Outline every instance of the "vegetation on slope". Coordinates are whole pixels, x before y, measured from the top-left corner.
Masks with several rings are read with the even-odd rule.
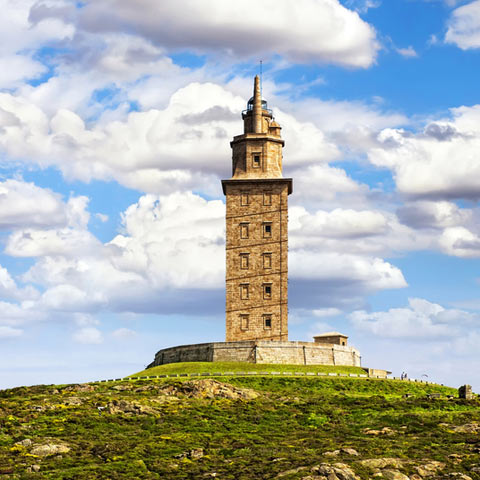
[[[222,377],[218,379],[168,379],[112,382],[84,385],[23,387],[0,392],[0,478],[17,479],[191,479],[214,478],[242,480],[278,478],[286,479],[327,478],[327,471],[335,471],[342,480],[369,479],[378,472],[388,479],[480,478],[480,401],[446,397],[457,393],[451,388],[398,381],[353,378],[303,377],[256,377]],[[433,394],[441,398],[428,398]]]
[[[144,376],[170,374],[198,373],[233,372],[297,372],[320,372],[331,373],[331,372],[352,374],[365,374],[365,370],[360,367],[317,365],[293,365],[263,364],[256,364],[244,362],[185,362],[181,363],[173,363],[149,368],[131,376]]]

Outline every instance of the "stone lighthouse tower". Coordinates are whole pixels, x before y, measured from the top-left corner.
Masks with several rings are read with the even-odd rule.
[[[244,123],[244,133],[235,137],[231,143],[232,151],[232,179],[222,181],[223,192],[226,196],[226,341],[263,340],[288,341],[288,196],[292,191],[292,179],[282,178],[282,150],[284,143],[281,137],[281,126],[273,120],[272,112],[267,107],[267,102],[261,98],[260,81],[257,75],[254,82],[254,93],[242,115]]]

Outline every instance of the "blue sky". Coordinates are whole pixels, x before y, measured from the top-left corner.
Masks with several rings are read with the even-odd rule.
[[[70,382],[122,376],[142,369],[160,348],[179,344],[224,340],[224,201],[219,180],[231,176],[230,139],[242,131],[241,112],[252,92],[253,78],[263,60],[263,94],[284,130],[284,175],[294,178],[294,192],[290,197],[289,303],[291,340],[307,340],[321,331],[341,330],[361,352],[363,364],[457,386],[469,382],[479,391],[480,289],[480,100],[478,95],[480,47],[480,0],[245,0],[236,4],[222,0],[130,1],[4,0],[0,32],[0,350],[0,387],[28,384]]]

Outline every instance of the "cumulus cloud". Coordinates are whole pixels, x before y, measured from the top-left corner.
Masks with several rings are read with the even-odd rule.
[[[404,288],[407,284],[400,269],[380,258],[354,254],[330,252],[326,249],[319,248],[306,250],[289,250],[290,303],[293,308],[303,308],[316,309],[320,307],[345,309],[358,308],[363,305],[365,296],[386,289]]]
[[[0,230],[7,230],[16,229],[24,227],[41,228],[64,225],[67,223],[68,213],[68,208],[63,202],[60,196],[48,189],[41,188],[30,182],[26,182],[19,180],[9,179],[0,183]]]
[[[478,316],[462,310],[452,309],[447,309],[438,304],[432,303],[423,299],[411,298],[408,307],[400,308],[393,308],[383,312],[377,312],[355,311],[348,316],[354,327],[360,330],[380,337],[399,338],[421,339],[422,341],[443,338],[458,337],[463,331],[461,327],[478,321]]]
[[[399,221],[416,229],[432,228],[439,229],[464,225],[472,218],[473,213],[471,209],[461,208],[452,202],[442,201],[418,201],[416,202],[410,202],[404,205],[397,210]]]
[[[174,193],[169,195],[144,195],[124,212],[122,219],[122,232],[104,245],[88,231],[87,202],[80,197],[69,200],[77,207],[67,209],[67,227],[36,229],[17,229],[8,236],[6,251],[11,255],[36,258],[35,263],[20,277],[24,283],[38,285],[41,291],[27,297],[29,302],[20,304],[5,304],[22,321],[33,321],[35,312],[40,320],[49,315],[55,318],[69,316],[81,327],[91,327],[90,318],[98,312],[129,312],[196,313],[200,310],[222,312],[224,281],[224,226],[225,204],[218,200],[206,200],[192,193]],[[343,238],[347,243],[381,233],[385,228],[385,219],[379,212],[358,212],[362,222],[355,221],[355,211],[339,210],[328,213],[320,211],[311,216],[302,209],[299,215],[293,215],[292,238],[290,253],[290,269],[293,289],[299,291],[298,302],[309,296],[313,309],[336,308],[354,304],[358,306],[363,295],[390,288],[403,288],[406,284],[400,269],[367,252],[349,252],[347,244],[340,244],[336,249],[317,239],[322,238],[334,244]],[[6,290],[19,291],[7,271],[1,271]],[[314,218],[309,229],[308,218]]]
[[[67,178],[85,181],[114,179],[126,186],[149,192],[185,190],[194,189],[218,194],[220,190],[218,177],[229,177],[231,153],[228,140],[243,130],[240,113],[245,106],[245,100],[222,87],[211,83],[192,83],[174,93],[164,110],[152,109],[145,112],[131,112],[124,121],[101,122],[89,127],[80,116],[70,110],[60,109],[51,117],[26,99],[8,94],[0,95],[0,111],[4,112],[3,123],[0,127],[0,149],[11,158],[34,163],[42,167],[57,166]],[[297,121],[293,116],[279,111],[284,129],[287,134],[289,163],[292,168],[321,161],[327,162],[340,156],[337,147],[325,137],[319,128],[310,123]]]
[[[393,170],[398,191],[411,196],[445,200],[458,198],[475,199],[480,198],[480,164],[479,160],[480,142],[480,105],[469,107],[460,107],[451,110],[452,118],[429,123],[422,131],[415,133],[401,129],[384,129],[377,136],[376,143],[368,152],[368,158],[376,166]]]
[[[300,231],[302,236],[308,237],[310,236],[332,238],[338,239],[343,238],[352,239],[362,237],[366,237],[385,233],[387,226],[387,219],[379,212],[365,210],[361,211],[350,209],[335,209],[330,212],[319,210],[313,215],[308,214],[305,210],[300,207],[293,209],[293,217],[295,220],[295,226],[292,233]]]
[[[46,19],[36,25],[31,25],[28,18],[30,10],[35,0],[5,0],[2,4],[2,15],[0,19],[0,70],[2,74],[0,78],[0,88],[14,88],[20,86],[23,81],[35,78],[44,73],[48,68],[35,57],[34,52],[38,46],[48,42],[57,41],[71,37],[74,29],[62,19],[56,18]]]
[[[460,48],[464,50],[471,49],[480,48],[480,0],[476,0],[464,5],[460,6],[453,11],[448,22],[448,29],[445,36],[445,42],[455,44]]]
[[[290,0],[280,3],[270,0],[247,0],[235,5],[218,0],[209,0],[201,4],[191,0],[174,1],[166,0],[159,3],[152,0],[141,0],[141,7],[125,0],[114,0],[107,5],[94,1],[87,1],[84,6],[76,11],[75,26],[82,31],[92,33],[110,32],[128,29],[158,45],[175,50],[188,48],[201,53],[223,50],[224,54],[243,58],[274,53],[283,55],[291,61],[300,62],[312,61],[334,63],[357,67],[369,67],[374,61],[379,48],[374,28],[359,18],[357,13],[342,6],[338,0],[306,0],[300,3]],[[65,17],[64,9],[47,8],[44,2],[37,2],[29,17],[35,21]]]

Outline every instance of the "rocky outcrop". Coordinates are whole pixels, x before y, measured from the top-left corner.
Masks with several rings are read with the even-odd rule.
[[[30,454],[40,457],[44,457],[62,454],[67,453],[72,449],[65,444],[61,443],[45,443],[47,444],[37,445],[32,448]]]
[[[150,414],[154,414],[156,413],[155,409],[137,402],[131,402],[124,400],[114,400],[106,406],[106,410],[111,414],[129,414],[133,415]]]
[[[187,381],[180,384],[169,385],[158,391],[161,393],[171,395],[184,395],[191,398],[224,398],[234,400],[251,400],[256,398],[260,395],[252,389],[240,388],[211,379],[200,379],[198,380]]]

